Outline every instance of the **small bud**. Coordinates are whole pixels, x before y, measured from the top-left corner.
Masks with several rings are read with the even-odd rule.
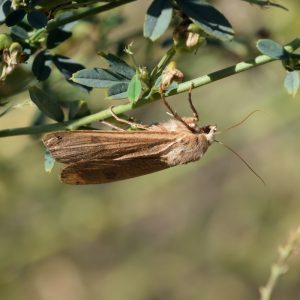
[[[139,75],[141,80],[143,81],[147,81],[149,78],[149,73],[146,67],[139,67]]]
[[[13,41],[10,35],[3,33],[1,34],[0,35],[0,51],[4,49],[8,49],[13,42]]]
[[[205,34],[197,25],[193,23],[189,23],[185,21],[180,24],[180,25],[176,27],[173,33],[173,40],[177,51],[186,51],[190,52],[196,50],[206,42]]]
[[[22,53],[23,49],[21,45],[17,42],[15,42],[11,44],[9,48],[9,52],[11,53],[15,52],[20,53]]]

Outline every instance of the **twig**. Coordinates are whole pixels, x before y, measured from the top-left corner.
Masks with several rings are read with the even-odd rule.
[[[271,58],[265,55],[261,55],[251,60],[245,61],[232,66],[197,78],[180,84],[177,89],[165,94],[165,97],[189,91],[191,84],[193,84],[193,88],[199,87],[216,81],[242,72],[259,66],[279,59]],[[55,124],[43,125],[36,126],[1,130],[0,133],[0,138],[5,137],[21,135],[45,133],[57,130],[73,130],[85,125],[98,121],[104,120],[112,116],[110,110],[107,109],[100,112],[72,121],[63,122]],[[159,93],[151,94],[151,96],[142,98],[133,106],[131,103],[114,107],[114,113],[119,114],[124,113],[132,110],[136,108],[153,102],[160,99]],[[291,53],[300,47],[300,38],[297,38],[285,46],[285,49]]]
[[[277,260],[272,266],[270,275],[266,285],[260,288],[260,293],[261,295],[260,300],[270,300],[275,287],[278,282],[279,278],[285,274],[288,270],[287,261],[290,256],[294,253],[300,241],[300,225],[295,231],[291,232],[287,242],[284,246],[279,247],[279,255]]]
[[[72,15],[66,18],[62,19],[54,20],[48,24],[47,29],[49,31],[55,29],[59,27],[78,20],[87,17],[98,14],[103,12],[123,5],[131,2],[138,1],[136,0],[119,0],[107,4],[91,8],[86,9],[81,12]]]

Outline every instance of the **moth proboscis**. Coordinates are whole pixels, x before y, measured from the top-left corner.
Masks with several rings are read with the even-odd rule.
[[[182,164],[186,164],[201,159],[209,147],[215,140],[217,125],[208,125],[201,127],[197,125],[199,118],[198,114],[192,102],[190,88],[189,101],[194,117],[181,117],[172,109],[161,91],[161,97],[173,118],[166,122],[148,126],[119,119],[113,112],[111,107],[112,115],[119,121],[125,122],[143,130],[126,131],[122,129],[113,131],[91,130],[81,130],[54,132],[46,134],[42,140],[54,159],[67,165],[61,170],[61,181],[67,184],[96,184],[107,183],[131,178],[144,175]],[[246,165],[262,180],[244,160],[230,148],[226,147],[241,158]],[[114,125],[113,128],[119,129]]]

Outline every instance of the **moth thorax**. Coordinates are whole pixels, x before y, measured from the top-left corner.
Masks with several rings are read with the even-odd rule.
[[[201,132],[205,135],[206,138],[210,145],[211,144],[214,142],[214,137],[217,130],[217,126],[215,125],[209,125],[205,126],[201,128]]]

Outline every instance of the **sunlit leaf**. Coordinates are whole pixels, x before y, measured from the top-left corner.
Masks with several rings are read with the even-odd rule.
[[[293,71],[291,72],[287,72],[287,74],[284,81],[284,86],[288,93],[294,97],[297,93],[299,89],[300,83],[299,77],[299,73],[297,71]]]
[[[205,1],[201,0],[176,0],[177,3],[187,16],[192,19],[194,23],[198,25],[201,29],[209,35],[221,40],[227,41],[233,39],[234,32],[231,25],[224,15],[211,5]]]
[[[283,46],[276,42],[272,40],[268,39],[262,39],[258,41],[256,45],[257,49],[263,54],[268,56],[272,58],[281,58],[285,53]]]
[[[114,73],[106,69],[96,68],[92,69],[84,69],[73,74],[71,80],[77,83],[83,84],[90,87],[97,88],[107,88],[112,87],[112,86],[117,84],[124,83],[128,85],[129,81],[128,79],[120,75]]]
[[[131,102],[136,103],[138,100],[141,94],[142,90],[142,85],[140,80],[137,74],[131,79],[131,80],[129,83],[127,92],[128,94],[128,98]]]
[[[52,156],[48,150],[45,151],[44,160],[44,168],[46,172],[50,173],[52,170],[55,164],[55,160]]]
[[[169,0],[154,0],[151,4],[147,11],[145,18],[144,25],[144,36],[151,39],[153,41],[154,41],[160,37],[166,30],[171,22],[173,9]]]
[[[131,67],[124,61],[118,57],[112,54],[106,54],[102,52],[98,54],[102,57],[108,62],[109,66],[109,70],[113,72],[121,75],[130,80],[135,74],[135,70]]]
[[[4,23],[5,20],[7,15],[9,14],[11,6],[11,1],[7,0],[4,0],[0,1],[0,24]]]
[[[108,91],[108,97],[112,99],[124,99],[128,97],[128,92],[127,94],[128,87],[128,83],[118,83],[120,84],[116,84],[110,87]]]

